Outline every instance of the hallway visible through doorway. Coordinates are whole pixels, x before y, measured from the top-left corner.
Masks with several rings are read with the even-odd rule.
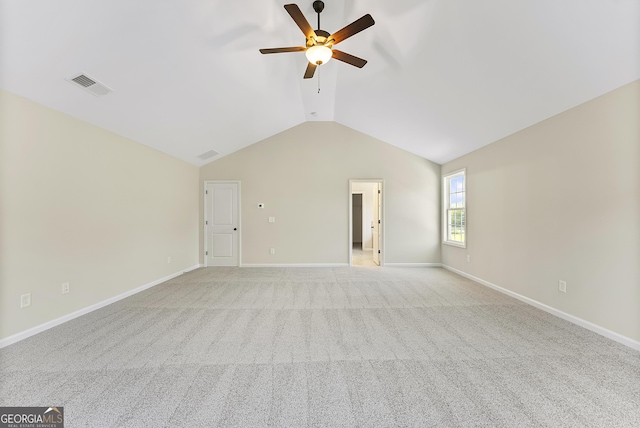
[[[371,249],[367,250],[363,250],[360,246],[354,245],[352,249],[352,266],[377,266],[373,259],[373,252]]]
[[[383,203],[383,180],[361,180],[351,179],[349,183],[349,240],[350,264],[357,266],[375,266],[382,265],[383,255],[383,211],[382,207]]]

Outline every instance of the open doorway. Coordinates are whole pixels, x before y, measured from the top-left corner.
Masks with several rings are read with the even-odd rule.
[[[349,183],[349,265],[354,266],[379,266],[383,264],[383,219],[383,180],[351,179]]]

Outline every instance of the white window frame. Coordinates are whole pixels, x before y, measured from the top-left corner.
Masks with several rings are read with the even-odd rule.
[[[443,184],[443,210],[442,214],[443,240],[443,244],[454,246],[462,248],[466,248],[467,244],[468,229],[467,226],[467,213],[466,194],[467,190],[466,175],[466,167],[446,174],[442,176]],[[450,184],[452,179],[461,176],[464,178],[464,187],[463,208],[457,207],[452,209],[460,210],[461,209],[464,214],[464,228],[462,229],[464,236],[464,242],[449,240],[449,211],[453,208],[450,207]]]

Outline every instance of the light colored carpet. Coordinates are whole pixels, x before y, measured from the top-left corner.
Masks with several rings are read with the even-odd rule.
[[[67,427],[181,427],[341,426],[402,427],[640,427],[640,353],[439,268],[353,268],[212,268],[196,270],[114,304],[0,350],[0,406],[64,406]]]

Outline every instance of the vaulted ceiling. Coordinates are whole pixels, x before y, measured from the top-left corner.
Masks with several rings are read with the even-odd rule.
[[[306,121],[335,121],[441,164],[640,78],[640,0],[326,0],[321,27],[331,33],[369,12],[377,24],[340,44],[340,49],[370,61],[362,70],[334,60],[322,65],[312,80],[301,79],[307,64],[304,53],[261,55],[258,48],[304,45],[304,36],[282,6],[290,1],[263,0],[93,0],[0,0],[0,87],[200,166]],[[66,81],[83,72],[115,90],[99,98]],[[297,3],[315,29],[317,20],[310,0]],[[213,149],[220,155],[204,161],[196,156]]]

